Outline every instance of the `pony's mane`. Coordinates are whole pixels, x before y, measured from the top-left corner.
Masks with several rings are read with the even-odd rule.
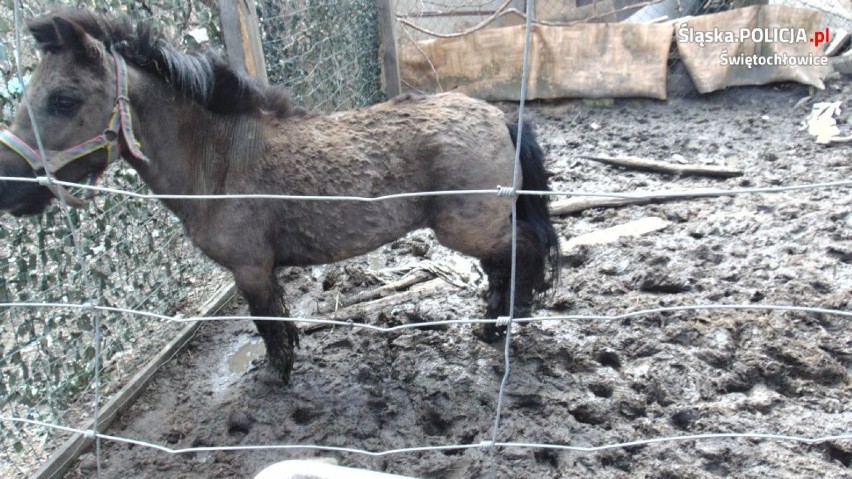
[[[80,26],[89,35],[123,56],[125,60],[161,78],[167,84],[212,112],[226,114],[232,114],[268,111],[280,117],[304,114],[304,110],[294,105],[286,91],[279,87],[265,87],[243,72],[230,67],[222,58],[209,49],[187,52],[181,51],[165,33],[148,21],[133,22],[128,16],[98,15],[79,9],[60,8],[28,22],[28,27],[42,50],[49,51],[55,47],[56,29],[53,19],[58,17]]]

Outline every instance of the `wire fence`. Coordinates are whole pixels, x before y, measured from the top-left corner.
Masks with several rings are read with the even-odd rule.
[[[377,56],[379,45],[375,4],[373,0],[336,1],[332,0],[306,0],[286,2],[268,0],[257,2],[262,44],[270,83],[283,85],[310,110],[327,112],[368,106],[383,100],[380,83],[380,69]]]
[[[801,443],[810,445],[852,439],[852,434],[846,434],[816,437],[805,437],[788,435],[755,433],[727,433],[685,435],[647,439],[594,446],[573,446],[561,444],[483,441],[475,444],[449,444],[445,445],[413,447],[376,451],[364,449],[306,444],[284,444],[225,446],[210,446],[183,448],[172,448],[135,439],[98,433],[93,430],[82,430],[39,421],[10,417],[0,417],[2,421],[58,430],[83,436],[153,449],[168,454],[183,454],[213,452],[243,452],[261,450],[307,450],[331,452],[342,452],[376,457],[421,452],[441,452],[474,449],[489,451],[499,447],[508,448],[548,449],[579,452],[595,452],[649,445],[692,441],[736,439],[771,440],[775,441]]]
[[[0,233],[0,264],[5,265],[0,282],[0,301],[79,301],[177,313],[209,296],[226,275],[209,262],[203,261],[183,233],[180,223],[159,203],[145,204],[115,196],[96,197],[93,209],[65,211],[53,207],[37,218],[15,218],[5,215]],[[89,398],[94,394],[109,394],[119,389],[148,356],[177,332],[175,325],[125,321],[112,322],[101,327],[90,312],[38,311],[4,308],[0,313],[0,412],[49,421],[79,423],[92,416]],[[31,2],[0,12],[0,126],[11,120],[12,108],[22,99],[23,87],[37,61],[32,41],[21,28],[23,20],[45,12],[57,2]],[[121,11],[136,19],[149,19],[162,26],[174,26],[174,34],[195,30],[214,45],[219,44],[218,15],[202,1],[182,2],[164,0],[155,2],[67,1],[65,5],[104,11]],[[0,446],[3,452],[0,475],[7,477],[23,474],[40,464],[58,443],[51,430],[25,430],[10,424],[0,429]],[[138,193],[149,191],[133,170],[113,168],[105,173],[102,184]],[[194,37],[184,36],[183,43],[196,41]]]
[[[199,299],[217,285],[210,278],[210,262],[186,260],[192,250],[176,221],[160,207],[135,200],[225,198],[232,200],[257,197],[325,201],[385,201],[401,197],[469,194],[503,196],[550,194],[555,196],[660,197],[660,192],[525,191],[497,184],[493,190],[417,192],[381,197],[310,197],[286,195],[151,195],[133,172],[123,169],[111,172],[104,187],[55,182],[102,193],[94,213],[52,209],[36,220],[16,220],[0,229],[0,261],[9,265],[0,283],[0,312],[3,316],[0,334],[0,417],[5,466],[13,473],[25,473],[48,454],[51,430],[154,448],[169,454],[211,451],[269,449],[308,449],[378,455],[477,448],[492,451],[499,447],[547,448],[587,452],[665,442],[742,438],[813,443],[852,439],[852,434],[821,437],[808,437],[762,434],[712,434],[657,438],[591,447],[499,441],[500,406],[511,367],[511,327],[505,350],[505,375],[497,399],[498,406],[491,440],[473,444],[429,446],[379,451],[311,445],[267,445],[173,449],[142,441],[58,425],[83,422],[87,417],[96,416],[99,398],[120,386],[124,373],[139,364],[135,343],[143,336],[167,337],[176,330],[161,325],[190,322],[258,319],[239,316],[206,318],[186,316],[185,306]],[[265,2],[259,6],[263,40],[271,82],[287,84],[309,108],[328,111],[367,105],[380,100],[375,31],[364,26],[375,22],[373,2],[306,2]],[[365,328],[381,332],[463,323],[501,323],[583,319],[614,320],[667,311],[737,309],[804,312],[852,317],[849,311],[781,305],[708,304],[636,311],[615,315],[484,319],[470,318],[405,325],[389,328],[315,318],[266,318],[271,320],[310,322]],[[192,3],[187,7],[171,7],[154,14],[149,4],[145,14],[164,23],[189,28],[203,28],[214,42],[218,35],[214,27],[192,27],[216,16],[204,3]],[[792,190],[851,187],[852,181],[706,191],[718,195],[779,193]],[[463,7],[477,6],[475,14],[456,15],[487,18],[499,2],[467,2]],[[358,28],[340,28],[341,19],[354,21]],[[663,192],[671,197],[692,196],[696,193]],[[124,321],[136,315],[157,321]],[[90,395],[95,395],[94,411],[87,411]],[[511,2],[527,11],[532,3]],[[1,181],[39,181],[4,177]],[[410,8],[430,3],[413,1]],[[197,41],[202,36],[192,36],[185,41]]]

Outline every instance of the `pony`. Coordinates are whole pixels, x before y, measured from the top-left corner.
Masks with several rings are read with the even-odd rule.
[[[0,181],[0,208],[14,215],[38,215],[58,196],[74,207],[86,204],[60,185],[45,179],[46,173],[66,182],[93,181],[111,163],[122,160],[135,170],[156,195],[276,194],[373,197],[414,192],[497,189],[499,185],[521,184],[524,190],[548,191],[543,153],[528,122],[521,129],[497,107],[458,93],[401,96],[365,109],[328,114],[309,113],[295,104],[283,88],[263,86],[209,51],[185,52],[150,22],[131,22],[127,17],[95,14],[82,10],[60,9],[29,21],[27,26],[43,55],[27,86],[28,100],[19,105],[10,128],[0,133],[0,177],[28,177],[29,181]],[[178,217],[195,247],[231,272],[265,344],[268,369],[285,384],[289,382],[299,335],[293,322],[272,320],[288,314],[275,273],[279,267],[325,264],[364,254],[419,228],[432,228],[439,243],[479,260],[489,284],[485,297],[487,318],[507,317],[510,312],[512,229],[511,212],[516,201],[517,244],[516,315],[529,309],[558,277],[559,241],[550,219],[546,195],[518,195],[514,189],[509,195],[449,194],[395,198],[373,202],[268,198],[212,199],[164,198],[161,202]],[[500,337],[506,327],[486,322],[480,334],[490,340]],[[39,154],[31,114],[42,133],[44,158]],[[520,170],[515,174],[515,148],[520,141]]]

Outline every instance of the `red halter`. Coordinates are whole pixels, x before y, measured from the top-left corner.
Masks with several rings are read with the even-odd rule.
[[[116,100],[108,125],[104,132],[84,142],[43,159],[39,152],[9,130],[0,131],[0,142],[26,161],[35,172],[43,168],[47,173],[53,174],[72,162],[102,149],[106,149],[108,158],[106,167],[122,155],[120,139],[122,135],[132,157],[144,162],[150,161],[142,152],[138,142],[133,135],[132,122],[129,107],[127,67],[123,58],[111,49],[116,67]],[[54,195],[65,200],[70,206],[79,207],[85,206],[85,202],[72,196],[63,186],[46,180],[38,182],[49,188]]]

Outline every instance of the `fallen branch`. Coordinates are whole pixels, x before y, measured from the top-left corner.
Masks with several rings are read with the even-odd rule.
[[[731,168],[707,165],[684,165],[676,164],[630,156],[623,156],[615,157],[588,155],[580,155],[583,158],[632,169],[646,170],[681,175],[690,175],[728,178],[742,176],[744,171]]]
[[[618,207],[629,205],[638,205],[650,203],[659,203],[684,199],[729,196],[733,192],[704,188],[698,188],[689,190],[646,192],[633,192],[630,197],[606,197],[576,196],[572,198],[563,200],[557,200],[550,203],[551,215],[566,215],[593,208]]]
[[[435,278],[428,281],[417,284],[408,290],[369,301],[353,304],[322,315],[326,319],[341,321],[346,321],[351,319],[374,315],[391,306],[407,303],[414,303],[431,296],[446,288],[452,286],[441,278]],[[302,328],[304,332],[308,333],[331,327],[325,324],[310,324]],[[377,289],[385,289],[385,286]]]
[[[573,198],[562,200],[553,201],[550,205],[551,215],[567,215],[588,209],[610,207],[619,207],[629,205],[645,204],[653,201],[652,199],[640,198],[620,198],[588,197],[579,196]]]
[[[418,270],[407,275],[396,281],[391,282],[377,288],[361,292],[345,299],[339,303],[339,306],[347,307],[356,304],[388,296],[398,291],[428,280],[436,275],[424,270]],[[330,310],[320,312],[325,313],[334,311]]]

